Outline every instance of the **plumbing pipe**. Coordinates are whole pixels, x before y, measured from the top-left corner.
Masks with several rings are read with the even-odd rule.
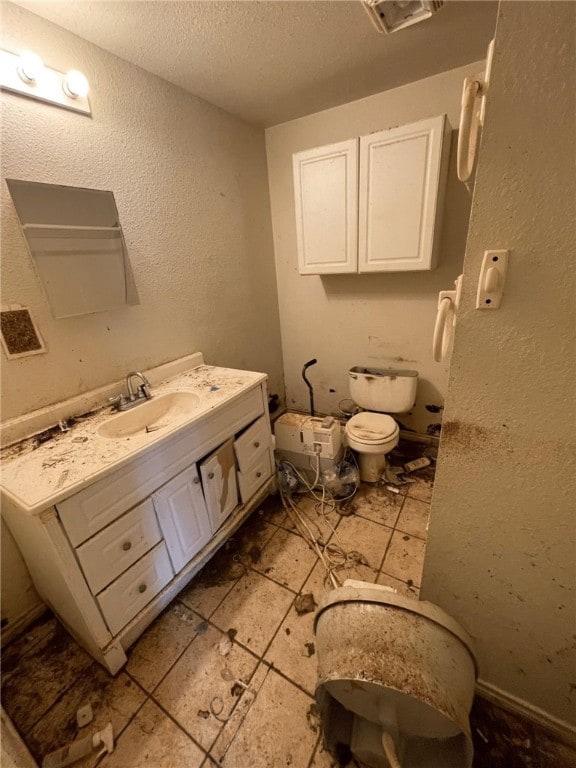
[[[317,364],[317,360],[318,359],[314,358],[305,363],[302,370],[302,377],[306,384],[309,389],[310,395],[310,410],[312,418],[315,414],[314,407],[314,403],[313,388],[311,384],[306,377],[306,370],[311,366]]]

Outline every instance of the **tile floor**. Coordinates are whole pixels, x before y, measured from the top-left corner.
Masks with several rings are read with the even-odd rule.
[[[299,594],[313,593],[316,602],[327,589],[324,568],[302,539],[276,497],[270,497],[134,645],[125,668],[113,679],[93,661],[52,617],[45,619],[4,651],[2,703],[39,764],[44,754],[112,720],[116,737],[116,750],[99,763],[103,768],[209,768],[214,765],[229,768],[327,768],[337,764],[322,748],[313,696],[316,676],[313,613],[298,615],[293,604]],[[332,511],[325,520],[317,515],[312,499],[299,501],[324,541],[362,554],[361,562],[339,575],[387,584],[412,597],[418,598],[432,486],[428,475],[395,496],[380,486],[362,486],[344,517]],[[75,723],[76,709],[89,700],[96,716],[94,722],[79,733]],[[84,768],[96,764],[94,756],[75,764]]]
[[[323,567],[299,535],[277,498],[272,497],[253,515],[144,634],[130,651],[128,663],[116,677],[111,677],[83,651],[53,617],[48,616],[2,652],[2,703],[39,764],[48,752],[112,721],[116,740],[115,751],[99,763],[94,755],[73,765],[84,768],[172,768],[335,768],[337,761],[322,748],[318,718],[313,697],[316,676],[313,613],[298,615],[293,604],[298,595],[312,593],[317,602],[327,589]],[[434,473],[424,469],[417,481],[395,496],[381,486],[362,486],[350,506],[350,517],[331,513],[326,520],[317,517],[312,500],[300,501],[324,541],[360,552],[364,558],[347,575],[388,585],[409,596],[418,598]],[[576,768],[576,754],[524,722],[477,699],[470,719],[475,743],[474,768]],[[74,720],[79,705],[91,702],[95,716],[94,723],[79,731]]]

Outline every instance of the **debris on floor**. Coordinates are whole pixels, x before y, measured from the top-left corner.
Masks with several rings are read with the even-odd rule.
[[[217,647],[219,652],[221,656],[227,656],[232,649],[232,642],[228,636],[219,642]]]
[[[431,462],[429,458],[424,456],[420,458],[409,462],[404,464],[404,471],[410,473],[430,466]]]
[[[97,750],[99,758],[114,751],[114,739],[112,723],[110,721],[105,728],[76,740],[46,755],[42,763],[42,768],[63,768],[76,762]]]
[[[139,662],[114,678],[93,662],[49,613],[3,650],[3,704],[39,765],[44,755],[79,737],[76,710],[90,700],[97,724],[113,720],[118,743],[111,762],[116,765],[142,765],[145,752],[150,755],[145,765],[161,768],[173,757],[157,759],[161,750],[191,749],[178,763],[189,768],[257,765],[330,768],[360,768],[348,749],[336,744],[334,756],[319,743],[320,730],[313,698],[317,656],[309,611],[303,620],[291,610],[295,595],[273,581],[294,577],[295,561],[267,543],[293,539],[294,532],[278,497],[270,497],[217,553],[194,578],[193,613],[187,609],[184,591],[159,620],[171,629],[150,653],[129,656]],[[362,577],[418,596],[421,568],[421,549],[410,549],[409,569],[394,570],[416,539],[403,542],[404,529],[396,523],[405,497],[387,492],[383,483],[362,485],[350,506],[356,520],[342,520],[330,514],[344,541],[350,537],[343,528],[354,529],[353,546],[366,550],[375,570],[363,570]],[[576,754],[531,726],[520,730],[508,722],[509,715],[493,717],[474,706],[471,722],[476,754],[473,768],[576,768]],[[298,564],[301,580],[292,587],[312,596],[311,611],[315,608],[314,596],[322,594],[323,575],[321,566],[310,573],[307,559]],[[433,464],[414,473],[419,485],[403,485],[400,493],[428,499],[427,488],[433,482],[434,456],[423,451]],[[382,563],[377,562],[369,546],[378,522],[396,531]],[[265,619],[261,598],[248,601],[257,585],[286,600],[274,621]],[[390,462],[395,468],[423,456],[422,445],[400,443]],[[164,670],[165,680],[147,694],[141,686],[159,664],[161,654],[174,659],[174,666]],[[269,647],[260,663],[244,649],[260,620],[263,646]],[[210,704],[218,712],[217,692],[226,704],[219,718],[229,715],[226,726],[210,713]],[[215,745],[200,752],[193,740],[204,732]],[[221,639],[232,641],[234,650],[226,657],[219,656],[218,646]],[[249,551],[257,543],[263,560],[253,568]],[[215,678],[204,676],[208,663],[215,656]],[[216,623],[220,633],[208,644],[205,636]],[[251,586],[247,592],[232,588],[240,579]],[[155,631],[154,624],[142,637],[143,648]],[[273,561],[275,568],[270,578],[264,572]],[[221,601],[220,613],[213,617],[214,606]],[[182,621],[175,633],[173,615]],[[314,521],[313,504],[308,504],[309,517]],[[308,551],[306,542],[298,540],[302,552]],[[198,653],[183,651],[197,644]],[[332,542],[323,528],[322,539]],[[195,603],[200,592],[204,601]]]
[[[472,734],[474,745],[474,757],[473,768],[574,768],[576,764],[576,753],[572,748],[557,741],[551,733],[524,718],[506,711],[476,696],[470,716]]]
[[[171,612],[179,619],[183,622],[187,624],[191,624],[197,622],[198,617],[196,615],[180,602],[175,602],[171,608]]]
[[[76,721],[79,728],[81,728],[87,725],[92,721],[94,716],[91,704],[87,703],[88,704],[83,705],[77,710],[76,717]]]
[[[313,656],[315,653],[315,644],[312,642],[306,642],[304,645],[305,648],[307,653],[305,654],[309,657]]]
[[[316,602],[312,593],[305,593],[297,596],[294,601],[294,609],[298,615],[303,615],[314,611],[317,606]]]

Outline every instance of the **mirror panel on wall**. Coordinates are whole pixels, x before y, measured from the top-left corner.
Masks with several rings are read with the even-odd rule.
[[[113,192],[10,179],[6,179],[7,183],[37,273],[55,318],[65,318],[119,308],[125,305],[138,303],[138,297],[115,202]]]

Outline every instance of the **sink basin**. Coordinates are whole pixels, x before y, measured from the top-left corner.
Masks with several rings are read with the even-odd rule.
[[[101,437],[117,439],[128,437],[143,432],[161,433],[163,429],[171,427],[176,423],[185,421],[192,416],[200,401],[197,395],[187,392],[176,392],[153,398],[129,410],[112,417],[101,425],[97,431]]]

